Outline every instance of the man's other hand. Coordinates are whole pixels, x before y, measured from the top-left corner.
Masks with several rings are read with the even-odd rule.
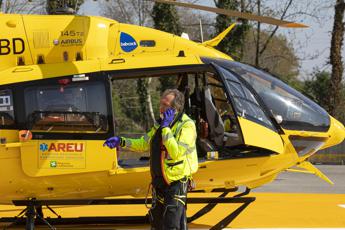
[[[121,137],[117,136],[113,136],[115,137],[112,137],[108,139],[104,142],[103,146],[107,146],[108,147],[111,149],[113,149],[119,147],[121,142]]]

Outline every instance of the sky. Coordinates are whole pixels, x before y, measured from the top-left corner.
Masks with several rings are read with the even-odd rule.
[[[331,37],[331,33],[333,25],[334,8],[330,7],[328,8],[324,8],[319,12],[315,13],[323,16],[320,22],[312,18],[314,17],[304,16],[294,18],[295,21],[307,24],[310,27],[306,29],[288,29],[280,28],[277,32],[284,34],[291,41],[300,60],[300,77],[303,79],[307,79],[316,67],[317,68],[323,70],[331,70],[329,65],[327,64],[329,59],[329,53]],[[86,0],[79,12],[80,14],[91,15],[102,15],[101,9],[99,4],[106,4],[104,0],[100,0],[96,1],[92,0]],[[320,4],[325,2],[322,0],[299,0],[296,6],[302,8],[307,4]],[[203,5],[214,6],[213,0],[199,0],[198,3]],[[268,0],[271,1],[270,5],[273,9],[278,8],[281,1],[279,0]],[[345,60],[345,49],[344,47],[343,58]]]

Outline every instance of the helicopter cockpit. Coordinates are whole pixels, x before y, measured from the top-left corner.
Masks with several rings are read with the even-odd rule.
[[[282,128],[290,130],[300,130],[325,132],[329,129],[330,123],[330,118],[328,114],[324,109],[308,98],[296,90],[279,80],[279,77],[274,77],[268,73],[259,69],[241,63],[222,60],[214,61],[223,67],[224,73],[229,79],[233,79],[235,75],[239,79],[244,81],[248,87],[253,89],[264,103],[267,108],[274,117],[277,122]]]

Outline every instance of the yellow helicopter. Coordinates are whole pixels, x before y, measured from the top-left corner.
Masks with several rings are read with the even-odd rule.
[[[150,181],[149,158],[136,155],[136,159],[120,160],[122,153],[102,147],[106,138],[119,134],[118,127],[123,125],[116,122],[117,110],[114,106],[114,94],[121,93],[121,87],[113,88],[121,81],[162,77],[174,77],[177,87],[186,94],[186,113],[194,119],[198,128],[199,171],[194,175],[198,191],[214,191],[218,189],[231,189],[242,186],[252,189],[273,181],[284,170],[312,173],[331,183],[327,177],[309,162],[308,158],[319,150],[342,143],[345,136],[345,127],[314,102],[265,71],[235,61],[229,56],[213,48],[234,28],[234,24],[211,40],[200,43],[154,29],[121,23],[104,17],[68,15],[28,15],[0,14],[0,177],[0,204],[11,204],[15,201],[42,200],[97,199],[125,195],[136,197],[145,195]],[[208,11],[290,28],[302,28],[306,25],[256,15],[179,2],[158,0],[158,2]]]

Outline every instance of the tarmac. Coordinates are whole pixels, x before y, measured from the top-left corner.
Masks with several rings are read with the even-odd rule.
[[[328,228],[341,228],[345,229],[345,166],[328,166],[321,165],[316,166],[327,175],[331,180],[335,182],[335,185],[330,185],[314,175],[288,172],[281,173],[275,181],[260,188],[253,190],[249,196],[256,197],[256,201],[249,205],[248,208],[227,227],[233,229],[271,228],[288,229],[292,228],[296,229],[311,228],[321,229]],[[148,212],[144,205],[133,205],[129,206],[103,206],[59,207],[53,209],[63,217],[94,216],[137,216],[144,215]],[[189,225],[189,229],[209,229],[239,206],[238,204],[219,204],[213,211],[195,221]],[[130,229],[150,229],[148,225],[142,226],[96,225],[78,226],[74,225],[72,226],[57,226],[57,229],[97,229],[101,230]],[[0,208],[0,217],[5,217],[13,216],[19,213],[21,209],[17,207],[2,205]],[[192,215],[205,205],[195,205],[190,204],[188,207],[188,216]],[[45,215],[50,216],[54,216],[45,209]],[[24,229],[23,225],[10,229]],[[218,194],[203,194],[203,196],[215,196]],[[48,229],[43,226],[36,229]],[[192,196],[201,196],[195,194]]]
[[[292,193],[308,193],[345,194],[345,165],[316,165],[322,172],[334,182],[333,186],[327,183],[316,176],[311,174],[298,173],[292,172],[284,172],[279,175],[274,182],[265,185],[257,189],[254,189],[253,192],[269,192]]]

